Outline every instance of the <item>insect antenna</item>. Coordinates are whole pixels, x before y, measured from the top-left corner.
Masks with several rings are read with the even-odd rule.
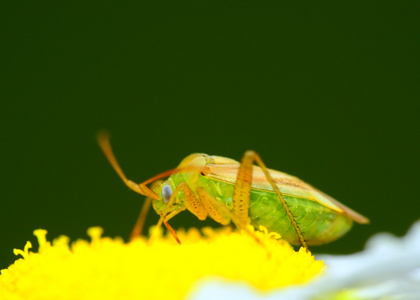
[[[134,191],[142,195],[149,197],[153,199],[159,199],[159,196],[145,185],[139,185],[132,181],[127,178],[118,163],[113,152],[112,148],[110,144],[110,138],[108,132],[102,131],[97,134],[97,140],[101,149],[104,153],[111,165],[118,175],[127,186]]]

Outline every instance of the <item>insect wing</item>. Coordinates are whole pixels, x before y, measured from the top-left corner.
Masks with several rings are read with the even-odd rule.
[[[301,197],[310,200],[315,201],[339,213],[347,216],[358,223],[364,224],[370,222],[367,218],[361,215],[329,196],[308,184],[296,177],[280,171],[269,169],[270,174],[278,187],[283,194],[297,197]],[[224,181],[235,185],[239,165],[238,161],[233,163],[230,159],[228,164],[208,164],[206,167],[206,175],[214,179]],[[273,191],[272,187],[266,178],[262,170],[258,166],[254,166],[252,188],[262,190]]]
[[[334,203],[334,204],[342,209],[344,215],[348,216],[350,218],[356,222],[362,224],[367,224],[371,221],[369,219],[358,213],[336,200],[330,196],[313,187],[312,188],[319,199],[327,199],[327,201]]]

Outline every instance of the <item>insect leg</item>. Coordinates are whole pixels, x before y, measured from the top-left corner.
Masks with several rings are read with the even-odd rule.
[[[201,188],[197,188],[197,193],[201,201],[209,216],[217,222],[223,225],[226,225],[230,223],[230,217],[220,210],[219,206],[216,206],[214,203],[218,201],[212,196],[207,193],[205,189]]]
[[[196,196],[189,186],[184,182],[180,182],[182,183],[179,183],[171,197],[171,199],[176,197],[179,191],[182,191],[184,195],[183,203],[187,210],[188,210],[196,216],[200,220],[205,220],[207,217],[207,212],[205,208],[199,198],[196,197]]]
[[[175,211],[172,212],[168,214],[165,218],[166,221],[168,221],[178,214],[179,213],[185,210],[187,208],[183,207],[181,207]]]
[[[161,217],[163,221],[163,223],[168,230],[175,239],[176,240],[178,244],[182,244],[181,243],[175,231],[165,219],[161,214]],[[176,211],[178,214],[181,210],[180,211]]]
[[[180,244],[181,244],[180,240],[177,235],[175,231],[172,227],[168,222],[170,219],[179,213],[185,210],[187,208],[183,207],[180,207],[180,208],[170,213],[165,217],[164,217],[161,212],[160,217],[162,218],[160,218],[157,226],[156,227],[156,228],[160,228],[161,224],[163,223],[168,230],[175,239],[179,245]]]
[[[259,245],[265,246],[265,244],[247,227],[247,223],[242,220],[232,212],[223,204],[218,201],[213,197],[206,192],[204,188],[198,188],[197,192],[203,204],[207,210],[210,217],[212,217],[216,221],[223,225],[227,225],[231,221],[240,229],[244,231],[254,239]]]
[[[164,211],[160,214],[160,218],[155,228],[160,228],[163,223],[171,233],[178,242],[179,240],[175,232],[172,227],[168,226],[167,220],[171,218],[183,210],[187,209],[201,220],[205,220],[207,216],[207,212],[199,199],[195,195],[189,186],[185,182],[181,182],[175,189],[171,197],[168,202]],[[174,204],[180,191],[182,191],[185,197],[183,200],[183,204],[178,208],[170,213],[169,214],[170,210]]]
[[[261,168],[272,187],[282,205],[294,228],[301,244],[304,248],[308,249],[306,242],[300,229],[291,211],[282,194],[275,183],[263,161],[257,153],[251,150],[249,150],[243,155],[237,176],[233,197],[233,210],[234,214],[243,221],[247,222],[248,218],[249,203],[251,191],[253,164],[255,161]]]

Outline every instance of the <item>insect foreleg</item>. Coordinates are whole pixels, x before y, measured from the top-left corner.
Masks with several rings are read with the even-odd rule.
[[[273,189],[286,212],[295,230],[301,244],[304,248],[308,249],[306,242],[300,229],[291,211],[282,194],[275,183],[263,161],[257,153],[253,151],[246,151],[242,158],[238,172],[233,197],[233,213],[243,221],[247,220],[248,218],[249,203],[250,199],[252,184],[253,163],[255,162],[259,165]]]
[[[174,211],[173,211],[166,216],[165,218],[161,212],[159,221],[156,227],[156,228],[160,228],[161,224],[163,223],[168,230],[178,243],[178,244],[182,244],[181,243],[175,231],[170,225],[168,222],[168,221],[179,213],[185,210],[187,208],[183,207],[181,207]]]
[[[174,237],[178,244],[182,244],[181,243],[175,231],[169,224],[161,214],[161,217],[163,221],[163,223],[168,230],[172,235]],[[178,210],[177,214],[179,212]]]
[[[176,198],[179,191],[182,191],[184,195],[183,202],[184,206],[200,220],[205,220],[207,217],[207,212],[205,208],[199,198],[196,197],[196,196],[189,186],[184,182],[180,182],[182,183],[179,183],[171,197],[170,201]]]
[[[161,216],[156,226],[158,229],[163,223],[179,243],[179,240],[175,232],[172,228],[166,221],[171,218],[183,210],[187,209],[201,220],[205,220],[207,216],[207,212],[199,199],[195,195],[189,186],[185,182],[181,182],[175,189],[166,206],[164,211],[159,215]],[[180,207],[175,210],[171,212],[170,211],[176,200],[180,191],[182,191],[184,195],[183,203]]]
[[[178,214],[179,213],[185,210],[187,208],[183,207],[180,207],[180,208],[174,211],[173,211],[166,216],[165,219],[167,221],[168,221]]]

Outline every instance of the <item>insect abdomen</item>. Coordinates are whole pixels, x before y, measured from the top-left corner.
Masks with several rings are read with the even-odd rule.
[[[345,234],[352,227],[352,221],[348,218],[314,201],[302,198],[285,195],[283,195],[290,209],[304,236],[306,242],[310,245],[324,244],[334,240]],[[268,231],[276,232],[280,234],[282,238],[293,244],[300,244],[295,231],[281,204],[274,193],[252,189],[251,194],[249,214],[252,224],[257,228],[261,225],[267,228]]]
[[[287,195],[283,195],[295,218],[302,232],[307,243],[311,245],[323,244],[334,240],[345,234],[352,227],[352,221],[348,218],[314,201],[308,199]],[[293,244],[300,244],[297,235],[281,203],[273,192],[264,190],[252,189],[251,193],[249,209],[249,216],[251,220],[251,224],[258,229],[260,225],[266,227],[269,232],[276,232],[280,234],[282,238]],[[219,201],[225,203],[228,208],[232,209],[232,198],[234,185],[230,183],[218,180],[203,177],[200,178],[201,185],[207,190]]]

